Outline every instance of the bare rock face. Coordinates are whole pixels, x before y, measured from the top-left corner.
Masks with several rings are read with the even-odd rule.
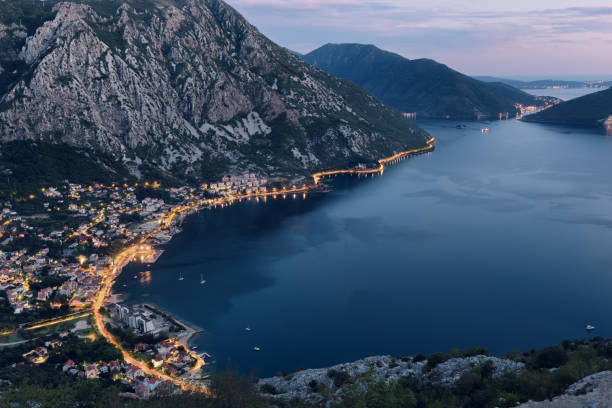
[[[425,145],[426,133],[354,85],[321,72],[267,39],[234,10],[221,0],[178,0],[142,2],[103,0],[84,3],[61,1],[43,13],[38,26],[23,26],[20,19],[0,27],[0,141],[39,140],[58,142],[109,154],[118,159],[137,176],[148,169],[195,179],[209,178],[225,172],[248,170],[268,175],[289,177],[304,176],[317,170],[341,167],[374,160],[401,150]]]
[[[524,368],[524,364],[510,360],[489,356],[479,355],[471,357],[450,359],[429,371],[425,369],[427,361],[416,361],[411,358],[397,359],[390,356],[380,356],[370,357],[350,363],[344,363],[325,369],[308,369],[283,377],[278,376],[259,380],[257,386],[262,393],[276,399],[288,401],[297,398],[315,404],[325,400],[324,394],[330,398],[329,402],[340,401],[344,393],[343,382],[351,382],[360,389],[365,390],[373,384],[380,382],[388,383],[405,378],[415,378],[427,385],[449,388],[454,387],[461,377],[476,367],[487,363],[491,364],[493,379],[508,373],[520,373]]]

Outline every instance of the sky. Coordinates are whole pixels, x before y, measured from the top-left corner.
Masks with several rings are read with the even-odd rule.
[[[467,74],[501,76],[513,78],[539,78],[612,79],[612,0],[470,0],[226,0],[263,33],[278,44],[299,52],[306,53],[327,43],[367,43],[400,54],[410,59],[431,58]]]

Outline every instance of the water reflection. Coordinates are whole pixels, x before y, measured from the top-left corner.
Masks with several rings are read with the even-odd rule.
[[[460,131],[446,122],[433,122],[424,125],[440,142],[437,151],[388,168],[382,178],[344,176],[331,180],[336,188],[327,194],[309,193],[306,199],[279,190],[276,200],[254,200],[198,214],[184,223],[184,231],[171,241],[159,261],[150,267],[152,278],[146,287],[137,284],[129,271],[121,275],[118,287],[128,283],[129,300],[153,302],[202,328],[206,332],[196,340],[199,350],[210,352],[221,368],[230,359],[234,368],[257,375],[272,375],[281,370],[293,371],[297,367],[323,367],[376,354],[408,355],[482,346],[496,353],[536,348],[583,336],[586,323],[593,323],[601,333],[612,332],[608,311],[612,308],[611,289],[612,204],[608,176],[612,171],[612,144],[604,137],[584,137],[581,131],[510,121],[487,124],[493,131],[484,139],[480,133],[481,123]],[[253,354],[255,344],[263,350]],[[254,328],[247,336],[243,328]],[[199,284],[203,274],[207,284]],[[178,282],[179,272],[186,278]]]
[[[140,275],[140,283],[142,286],[146,286],[150,284],[151,282],[151,271],[142,271],[144,272],[140,272],[139,277]]]

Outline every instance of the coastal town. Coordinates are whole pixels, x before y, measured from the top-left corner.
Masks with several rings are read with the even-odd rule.
[[[58,371],[81,378],[93,379],[106,374],[128,386],[127,395],[143,398],[181,388],[193,389],[206,387],[191,380],[195,377],[202,378],[203,357],[190,350],[187,343],[196,331],[151,306],[131,306],[111,303],[110,293],[114,279],[126,264],[133,261],[148,264],[153,264],[162,253],[159,247],[170,240],[180,229],[180,224],[187,215],[199,210],[227,204],[236,198],[267,193],[267,180],[251,174],[224,177],[220,182],[193,187],[164,188],[158,183],[95,185],[87,186],[72,184],[42,188],[38,194],[32,194],[3,204],[0,221],[0,301],[3,307],[0,323],[0,336],[17,336],[21,333],[47,327],[60,329],[62,323],[77,321],[92,314],[100,316],[98,332],[109,339],[123,339],[125,333],[147,340],[131,344],[120,340],[114,345],[126,355],[135,356],[137,361],[93,361],[77,362],[69,360],[57,365]],[[46,364],[51,350],[62,350],[63,339],[69,331],[55,331],[45,346],[39,346],[23,354],[23,361],[14,364]]]
[[[242,200],[306,197],[307,193],[318,188],[323,178],[339,174],[381,174],[386,166],[409,156],[433,149],[435,141],[432,137],[425,148],[401,152],[380,161],[377,166],[360,165],[352,169],[324,172],[313,175],[314,184],[282,185],[254,174],[226,175],[216,182],[190,186],[164,188],[156,181],[135,184],[83,185],[69,183],[41,188],[40,192],[3,203],[0,221],[0,303],[2,310],[0,321],[0,347],[13,344],[38,344],[21,355],[12,365],[39,365],[53,363],[58,373],[84,379],[106,378],[125,385],[124,397],[142,398],[182,391],[207,393],[206,376],[202,372],[208,353],[198,354],[189,347],[189,341],[197,330],[151,305],[129,305],[117,303],[112,295],[112,288],[116,278],[129,262],[152,265],[164,251],[160,248],[181,230],[181,224],[188,215],[202,210],[226,206]],[[68,358],[62,359],[64,349],[70,349],[80,342],[93,342],[102,336],[116,353],[111,361],[102,358],[79,361]],[[46,330],[45,335],[31,339],[29,333]]]

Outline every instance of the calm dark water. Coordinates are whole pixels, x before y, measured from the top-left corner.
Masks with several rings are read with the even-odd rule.
[[[522,89],[526,92],[536,96],[551,96],[559,98],[565,101],[587,95],[596,92],[604,90],[600,88],[547,88],[545,89]]]
[[[452,122],[426,122],[421,124],[439,140],[436,152],[408,160],[386,171],[383,177],[363,179],[347,177],[337,180],[334,192],[296,200],[240,204],[226,209],[201,212],[185,224],[185,231],[174,239],[153,269],[151,284],[142,285],[131,277],[141,266],[130,266],[116,287],[126,292],[130,301],[151,301],[206,330],[195,341],[200,350],[210,351],[221,368],[230,360],[233,367],[264,377],[282,370],[324,366],[378,354],[407,355],[481,346],[497,353],[554,345],[565,339],[585,337],[584,326],[594,324],[599,335],[612,335],[612,159],[612,138],[596,133],[511,121],[489,123],[490,133],[481,135],[482,124],[472,123],[467,130],[457,130]],[[200,273],[209,281],[200,286]],[[181,270],[186,280],[177,279]]]

